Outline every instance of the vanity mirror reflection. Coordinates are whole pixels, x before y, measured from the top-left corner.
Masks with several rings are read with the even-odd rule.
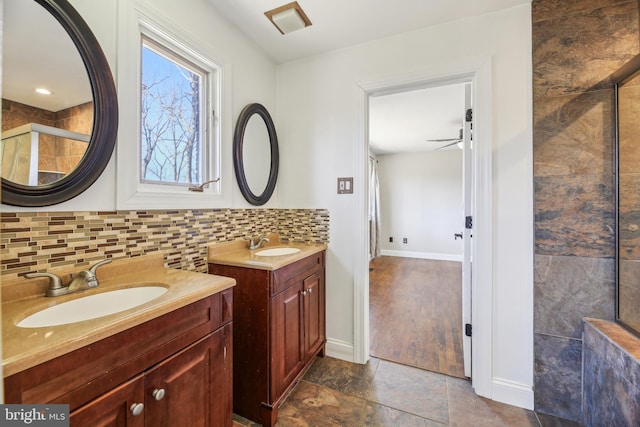
[[[114,148],[117,130],[117,96],[109,65],[93,33],[77,11],[65,0],[5,0],[3,25],[2,136],[1,150],[2,170],[2,203],[19,206],[45,206],[63,202],[83,192],[100,176],[109,161]]]
[[[640,334],[640,55],[629,62],[616,74],[616,143],[617,189],[616,193],[617,231],[616,259],[617,263],[617,321]]]
[[[240,114],[235,128],[233,148],[235,174],[241,192],[247,201],[253,205],[263,205],[270,199],[275,188],[278,173],[279,161],[278,141],[274,125],[270,115],[264,106],[257,103],[253,103],[246,106]]]

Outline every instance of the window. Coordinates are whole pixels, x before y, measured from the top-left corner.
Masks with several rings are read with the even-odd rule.
[[[166,17],[160,16],[140,2],[126,1],[119,12],[122,31],[118,31],[118,84],[119,122],[117,156],[117,209],[217,208],[231,206],[233,169],[222,165],[232,165],[231,151],[232,131],[229,96],[231,85],[229,77],[230,66],[224,65],[209,42],[210,36],[208,32],[189,33]],[[218,180],[206,185],[203,192],[191,192],[189,188],[213,180]]]
[[[140,135],[140,181],[147,183],[159,183],[171,185],[198,185],[206,179],[207,163],[207,145],[206,119],[208,115],[207,83],[209,79],[209,73],[192,62],[144,36],[142,40]]]

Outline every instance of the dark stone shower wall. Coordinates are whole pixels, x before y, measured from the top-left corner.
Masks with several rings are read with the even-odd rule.
[[[595,319],[584,319],[583,368],[584,375],[583,422],[587,427],[596,426],[640,426],[640,342],[637,337],[616,323]]]
[[[535,232],[534,299],[535,411],[578,421],[582,421],[582,317],[614,320],[615,312],[613,155],[614,133],[614,98],[612,73],[640,51],[639,37],[638,0],[532,0],[534,151],[534,186]]]

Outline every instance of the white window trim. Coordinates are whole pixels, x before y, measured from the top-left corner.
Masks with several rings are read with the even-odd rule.
[[[117,79],[119,102],[119,127],[116,159],[117,183],[116,205],[118,210],[145,209],[177,209],[225,208],[232,206],[232,126],[230,102],[231,98],[231,67],[218,58],[207,43],[186,33],[138,2],[119,0],[118,54]],[[209,131],[217,132],[208,139],[216,142],[208,150],[207,163],[209,167],[208,179],[221,178],[218,182],[208,185],[202,193],[188,191],[187,186],[165,185],[140,182],[140,109],[141,53],[142,34],[178,52],[186,52],[200,64],[206,64],[208,70],[215,72],[215,77],[207,89],[210,106],[215,118],[207,117]],[[214,97],[214,91],[218,91],[220,96]],[[218,120],[215,127],[213,120]]]

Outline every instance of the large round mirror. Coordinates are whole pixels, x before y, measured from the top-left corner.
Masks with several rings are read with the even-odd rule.
[[[101,174],[109,161],[115,145],[117,129],[117,96],[109,65],[93,33],[75,9],[65,0],[5,0],[3,25],[2,128],[2,142],[0,147],[2,178],[2,203],[20,206],[45,206],[63,202],[85,191]]]
[[[278,142],[274,124],[266,108],[260,104],[254,103],[246,106],[241,113],[236,124],[234,139],[234,163],[236,176],[239,187],[246,200],[253,205],[263,205],[269,200],[275,188],[278,173],[279,159]]]

